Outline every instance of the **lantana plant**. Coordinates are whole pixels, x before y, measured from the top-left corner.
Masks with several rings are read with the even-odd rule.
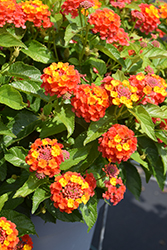
[[[33,215],[41,217],[45,221],[56,223],[56,219],[69,222],[85,222],[90,230],[96,221],[98,200],[102,199],[112,205],[117,205],[123,199],[127,187],[138,200],[141,192],[141,179],[138,169],[142,167],[147,183],[153,175],[162,191],[165,184],[167,168],[167,52],[166,36],[167,32],[167,4],[161,1],[119,0],[78,0],[52,1],[30,0],[24,1],[8,0],[0,0],[0,144],[0,248],[4,250],[30,250],[34,247],[29,235],[37,233],[31,219]]]

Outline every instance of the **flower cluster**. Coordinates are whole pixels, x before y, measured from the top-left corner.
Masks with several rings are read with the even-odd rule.
[[[102,80],[104,88],[105,88],[109,96],[110,101],[110,105],[116,105],[120,106],[123,104],[128,108],[132,108],[133,106],[133,102],[137,102],[139,100],[139,96],[135,93],[137,93],[137,87],[131,86],[129,81],[125,80],[124,81],[114,80],[112,77],[108,76]]]
[[[26,28],[25,24],[26,20],[26,16],[22,9],[20,5],[17,4],[15,0],[0,0],[0,27],[2,27],[6,24],[14,24],[16,28],[18,28],[22,27],[24,29]]]
[[[67,92],[71,94],[75,89],[78,83],[80,83],[80,75],[78,71],[74,69],[74,66],[67,63],[64,63],[61,62],[57,63],[53,63],[48,67],[44,69],[44,73],[41,77],[41,78],[43,81],[41,87],[44,87],[45,91],[45,95],[50,94],[50,96],[56,95],[59,97],[67,93]]]
[[[32,171],[36,171],[38,177],[40,178],[47,176],[52,177],[55,175],[60,173],[60,165],[63,160],[64,162],[63,149],[62,151],[63,145],[59,143],[58,143],[56,139],[50,140],[52,139],[46,138],[42,140],[39,138],[35,140],[35,142],[31,145],[31,149],[30,149],[28,154],[26,157],[26,163],[30,165],[29,171],[30,169],[31,173]]]
[[[95,84],[91,84],[91,86],[87,84],[83,85],[78,85],[75,92],[74,96],[71,100],[71,103],[73,107],[73,112],[75,112],[76,116],[84,118],[86,122],[94,121],[98,121],[99,119],[105,115],[106,108],[110,107],[109,106],[109,99],[106,90],[100,86],[96,86]]]
[[[8,220],[4,217],[1,217],[0,220],[0,249],[3,250],[10,250],[14,249],[19,241],[18,234],[18,232],[16,228],[16,225],[12,222]]]
[[[151,103],[157,105],[165,100],[165,98],[167,95],[166,89],[167,85],[164,79],[157,75],[153,74],[144,75],[143,73],[139,73],[136,75],[131,75],[129,79],[130,84],[135,87],[137,87],[137,92],[136,92],[139,97],[140,103],[144,104]]]
[[[26,234],[27,235],[22,236],[16,248],[16,250],[31,250],[33,248],[33,244],[32,240],[30,236]]]
[[[53,25],[50,20],[50,16],[51,14],[49,10],[48,11],[48,6],[43,4],[42,1],[38,0],[28,0],[24,2],[22,2],[19,4],[21,7],[23,11],[26,15],[26,20],[30,22],[33,22],[34,26],[39,27],[43,26],[43,28],[48,28],[52,26]]]
[[[94,12],[95,13],[90,14],[88,21],[91,25],[94,25],[93,29],[92,27],[92,32],[96,34],[97,33],[99,32],[100,37],[102,40],[106,40],[106,43],[117,43],[120,45],[124,45],[128,46],[129,45],[128,42],[129,38],[127,33],[125,32],[123,28],[120,28],[121,24],[120,18],[113,10],[106,8],[102,9],[104,10],[98,9]]]
[[[158,9],[153,5],[151,4],[147,4],[141,3],[139,6],[141,10],[141,11],[136,10],[132,10],[131,13],[135,20],[137,20],[136,23],[135,28],[139,28],[141,31],[142,32],[148,34],[154,31],[158,28],[158,26],[160,23],[160,17]]]
[[[120,9],[125,7],[125,4],[129,4],[133,1],[131,0],[110,0],[110,4],[114,7],[116,7],[120,8]]]
[[[61,7],[62,11],[62,13],[66,15],[71,14],[71,17],[74,18],[78,16],[79,14],[79,9],[83,10],[82,9],[82,8],[85,9],[89,9],[87,8],[93,7],[94,9],[99,8],[100,8],[101,4],[98,0],[68,0],[64,1],[64,2]]]
[[[101,153],[102,151],[102,156],[107,158],[110,162],[116,162],[120,163],[122,161],[127,161],[130,157],[133,152],[136,151],[137,147],[137,140],[135,136],[134,137],[134,132],[124,125],[116,124],[115,123],[112,127],[99,138],[99,145],[98,149]]]
[[[159,5],[159,9],[160,17],[163,18],[167,18],[167,3],[162,4],[160,7]]]
[[[61,212],[72,213],[73,210],[78,208],[81,203],[82,203],[86,204],[92,194],[92,189],[89,185],[87,181],[82,177],[80,173],[68,171],[64,174],[60,176],[55,177],[55,181],[51,184],[50,188],[52,196],[51,195],[51,199],[54,203],[54,206],[60,210]]]
[[[122,181],[121,177],[117,178],[119,177],[111,177],[113,178],[109,178],[111,179],[109,180],[104,181],[105,185],[106,189],[107,187],[107,192],[106,190],[104,194],[103,192],[103,198],[109,200],[114,204],[112,205],[116,205],[124,198],[124,194],[126,190],[126,188]]]

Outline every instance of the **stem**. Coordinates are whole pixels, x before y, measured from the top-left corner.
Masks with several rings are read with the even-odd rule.
[[[86,33],[84,41],[83,46],[81,53],[79,57],[79,63],[81,64],[82,59],[85,51],[85,49],[87,42],[89,30],[89,25],[90,24],[86,25]]]

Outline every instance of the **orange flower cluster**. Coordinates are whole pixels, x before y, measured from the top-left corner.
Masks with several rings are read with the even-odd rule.
[[[135,93],[137,93],[137,87],[131,86],[129,81],[125,80],[122,82],[118,80],[114,80],[112,77],[108,76],[102,80],[104,88],[105,88],[109,96],[110,100],[110,105],[115,105],[122,106],[123,104],[128,108],[132,108],[133,106],[133,102],[137,102],[139,100],[139,96]]]
[[[14,249],[19,241],[18,234],[18,230],[17,232],[16,226],[15,224],[8,220],[4,217],[1,217],[0,220],[0,249],[3,250],[10,250]]]
[[[16,250],[31,250],[33,248],[33,244],[32,240],[30,236],[26,234],[27,235],[22,236],[17,246]]]
[[[162,4],[164,5],[159,6],[160,17],[163,18],[167,18],[167,3]]]
[[[132,0],[113,0],[115,1],[111,0],[110,0],[110,4],[114,7],[119,7],[120,9],[125,7],[126,2],[128,4],[130,4]]]
[[[105,186],[107,189],[107,191],[102,195],[104,199],[110,200],[113,204],[113,205],[117,205],[124,197],[124,194],[126,190],[126,188],[122,181],[121,177],[117,178],[119,177],[111,177],[113,178],[109,178],[111,179],[109,180],[104,181],[105,185]]]
[[[102,156],[107,158],[110,162],[116,162],[120,163],[122,161],[127,161],[130,157],[133,152],[136,151],[137,147],[137,140],[135,136],[134,137],[134,132],[124,125],[116,124],[115,123],[112,127],[99,138],[99,145],[98,149],[101,153],[102,151]]]
[[[26,20],[30,22],[33,22],[34,26],[39,27],[43,26],[43,28],[48,28],[52,26],[53,25],[50,20],[50,16],[51,14],[49,10],[48,11],[48,6],[43,4],[42,1],[38,0],[27,0],[27,1],[19,3],[19,7],[20,5],[23,11],[26,15]]]
[[[24,29],[26,28],[25,24],[26,20],[26,16],[21,7],[21,6],[16,3],[16,0],[0,0],[0,27],[2,27],[6,24],[13,24],[18,28],[22,27]]]
[[[94,9],[99,8],[101,7],[101,3],[97,0],[66,0],[61,7],[62,11],[62,13],[66,15],[71,14],[71,17],[74,18],[78,16],[79,14],[79,9],[83,10],[82,9],[82,8],[85,9],[89,9],[87,8],[93,7]]]
[[[59,97],[67,93],[72,93],[75,89],[78,83],[80,83],[80,75],[78,71],[74,69],[74,66],[67,63],[57,62],[59,63],[53,63],[48,67],[44,69],[44,73],[41,77],[41,78],[43,81],[41,87],[44,87],[45,91],[45,95],[50,94],[51,96],[56,95]]]
[[[141,12],[137,10],[132,10],[131,13],[135,20],[137,19],[137,21],[135,27],[135,28],[139,28],[143,33],[148,34],[153,31],[157,29],[159,24],[160,24],[160,15],[158,10],[155,6],[151,4],[147,4],[141,3],[139,6],[141,10]]]
[[[157,105],[165,100],[166,95],[167,97],[167,93],[166,91],[167,85],[164,79],[157,75],[153,74],[144,75],[143,73],[139,73],[136,75],[131,75],[129,79],[130,84],[135,87],[137,87],[137,91],[136,93],[139,97],[140,103],[146,105],[144,104],[151,103]]]
[[[89,184],[80,174],[80,173],[68,171],[64,174],[60,176],[55,177],[55,181],[51,184],[50,188],[52,196],[51,195],[51,199],[54,203],[54,206],[60,210],[61,212],[65,212],[69,214],[72,213],[73,210],[78,208],[81,203],[82,203],[86,204],[90,198],[90,197],[92,193],[92,189],[89,185]]]
[[[31,172],[36,171],[39,177],[39,179],[41,174],[41,178],[47,176],[52,177],[55,175],[60,173],[60,167],[59,167],[62,161],[64,161],[63,150],[62,151],[63,145],[59,143],[58,143],[56,139],[50,140],[52,139],[46,138],[42,140],[39,138],[35,140],[35,142],[31,145],[31,149],[30,149],[28,154],[25,159],[26,163],[31,166],[30,167],[29,169]]]
[[[83,85],[78,85],[74,94],[75,96],[71,99],[71,103],[73,107],[72,111],[76,113],[76,116],[80,117],[82,116],[85,120],[87,122],[93,121],[97,121],[106,114],[105,113],[105,112],[109,105],[109,99],[106,90],[100,86],[96,86],[95,84],[90,85],[87,84]]]
[[[120,28],[121,24],[120,18],[113,10],[106,8],[102,9],[104,10],[98,9],[94,12],[95,13],[90,14],[88,21],[91,25],[94,25],[93,29],[92,27],[92,32],[95,33],[99,33],[100,37],[102,40],[106,40],[107,43],[117,43],[120,45],[124,45],[128,46],[129,45],[128,41],[129,39],[128,35],[124,30],[123,28]]]

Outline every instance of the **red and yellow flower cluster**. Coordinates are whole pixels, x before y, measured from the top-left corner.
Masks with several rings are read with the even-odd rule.
[[[71,94],[75,89],[78,83],[80,83],[80,75],[78,71],[74,69],[74,66],[67,63],[57,62],[59,63],[53,63],[48,67],[44,69],[44,73],[41,77],[41,78],[43,81],[41,87],[44,87],[45,91],[45,95],[50,94],[50,96],[56,95],[59,97],[67,93],[67,92]]]
[[[28,154],[25,159],[26,163],[31,166],[30,167],[29,169],[31,172],[36,171],[37,174],[41,175],[41,178],[47,176],[52,177],[55,175],[60,173],[60,165],[63,160],[64,162],[63,149],[62,151],[63,145],[59,143],[58,143],[56,139],[50,140],[52,139],[46,138],[42,140],[39,138],[35,140],[35,142],[31,145],[31,149],[30,149]]]
[[[102,40],[106,40],[106,43],[112,43],[116,44],[117,43],[120,45],[124,45],[128,46],[129,45],[128,41],[129,39],[128,35],[124,30],[123,28],[120,28],[121,24],[121,21],[119,15],[116,14],[113,10],[106,8],[102,9],[104,10],[98,9],[93,13],[89,15],[88,22],[92,25],[94,25],[93,29],[92,27],[92,32],[96,34],[97,33],[99,33],[100,37]]]
[[[61,7],[62,11],[62,13],[66,15],[71,14],[71,17],[74,18],[78,16],[79,14],[79,9],[87,9],[91,7],[95,8],[93,9],[99,8],[101,7],[101,3],[97,0],[66,0]]]
[[[91,84],[91,86],[87,84],[83,85],[78,85],[74,94],[74,96],[71,100],[71,103],[73,107],[73,112],[75,112],[76,116],[84,118],[86,122],[94,121],[98,121],[99,119],[105,115],[106,110],[109,106],[109,98],[105,89],[104,88],[100,86],[96,86],[95,84]]]
[[[1,217],[0,220],[0,249],[3,250],[10,250],[15,249],[15,248],[19,241],[18,234],[18,230],[17,232],[16,226],[15,224],[8,220],[4,217]]]
[[[141,10],[141,11],[136,10],[132,10],[131,13],[135,20],[137,20],[136,23],[135,28],[139,28],[143,33],[148,34],[151,32],[154,32],[152,31],[157,30],[158,26],[160,23],[160,16],[159,11],[155,6],[151,4],[147,4],[141,3],[139,6]]]
[[[136,151],[137,147],[137,140],[135,136],[134,137],[134,132],[124,125],[116,124],[115,123],[112,127],[99,138],[99,145],[98,150],[103,153],[102,154],[103,157],[108,159],[111,162],[116,162],[121,163],[121,161],[127,161],[130,157],[132,153]]]
[[[120,106],[124,104],[127,108],[132,108],[133,106],[133,102],[137,102],[139,100],[139,96],[135,93],[137,93],[137,87],[131,86],[129,81],[125,80],[124,81],[114,80],[112,77],[108,76],[102,80],[104,88],[105,88],[109,96],[110,100],[110,105],[116,105]]]
[[[104,199],[110,200],[113,204],[113,205],[117,205],[124,197],[124,194],[126,190],[126,188],[122,181],[121,177],[118,177],[119,171],[116,165],[114,164],[110,164],[106,165],[104,170],[109,178],[109,180],[105,180],[104,182],[105,186],[107,189],[103,195],[102,195]]]
[[[33,249],[33,243],[31,237],[29,235],[25,235],[23,236],[22,236],[17,246],[16,250],[29,250]]]
[[[54,203],[54,206],[60,210],[61,212],[65,212],[69,214],[72,213],[73,210],[78,208],[81,203],[82,203],[86,204],[90,198],[90,196],[94,195],[92,188],[95,184],[89,185],[88,180],[95,182],[96,181],[92,175],[90,179],[88,176],[87,181],[83,178],[80,173],[68,171],[60,176],[55,177],[55,181],[51,184],[50,188],[52,196],[51,195],[51,199]]]
[[[6,24],[14,24],[15,27],[18,28],[22,27],[24,30],[26,27],[26,21],[33,22],[34,26],[39,27],[43,26],[43,28],[48,28],[52,26],[53,25],[50,20],[50,16],[51,14],[48,9],[48,6],[43,4],[42,1],[38,0],[31,0],[23,2],[17,3],[16,0],[0,0],[0,27],[2,27]]]
[[[51,13],[50,12],[48,9],[49,7],[46,5],[41,2],[43,1],[37,0],[26,0],[28,1],[22,2],[19,4],[21,7],[23,11],[26,15],[26,20],[33,23],[35,25],[33,26],[47,28],[52,27],[53,23],[51,23],[50,18]]]
[[[131,75],[129,79],[130,84],[135,87],[137,87],[137,91],[136,93],[140,98],[140,103],[146,105],[144,104],[151,103],[157,105],[163,102],[165,99],[167,95],[167,90],[166,92],[167,85],[164,79],[157,75],[153,74],[144,75],[143,73],[139,73],[136,75]]]

